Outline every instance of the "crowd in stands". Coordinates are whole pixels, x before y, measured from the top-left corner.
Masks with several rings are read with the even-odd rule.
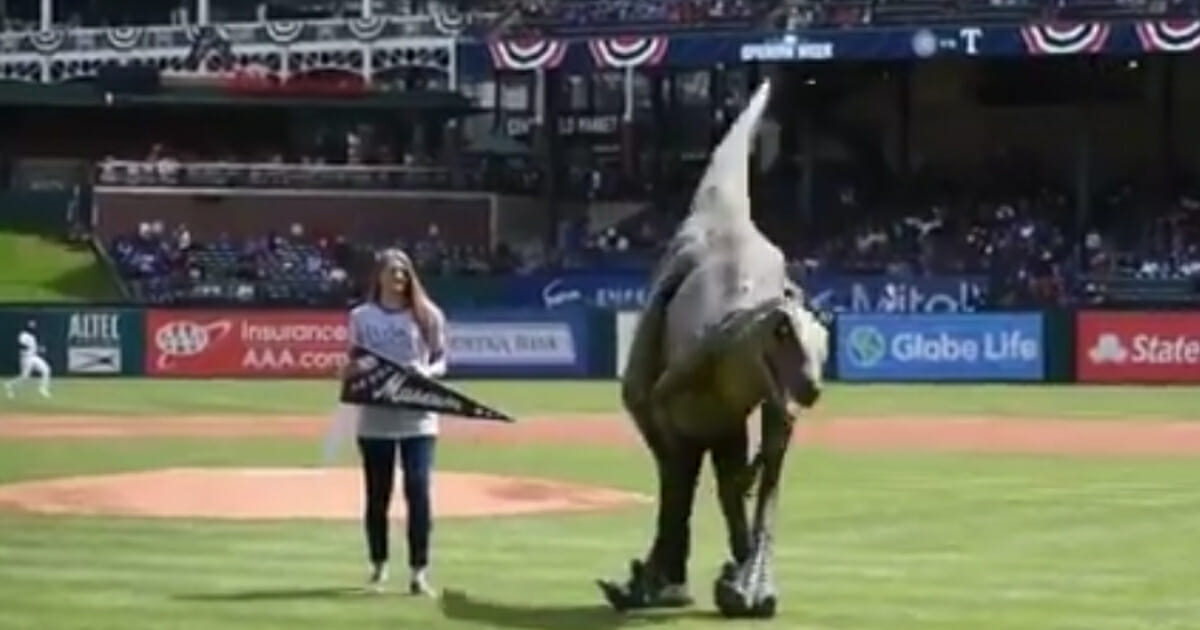
[[[955,185],[943,179],[908,176],[902,179],[913,188],[900,197],[882,197],[853,178],[818,177],[814,217],[801,217],[789,203],[764,203],[756,207],[776,209],[760,218],[764,230],[792,257],[798,272],[902,275],[970,274],[991,277],[995,301],[1052,303],[1068,299],[1074,286],[1090,273],[1113,272],[1140,278],[1200,278],[1200,196],[1177,186],[1174,198],[1150,200],[1130,184],[1091,199],[1093,225],[1078,227],[1073,197],[1045,176],[1015,173],[1038,170],[1011,156],[1007,161],[987,161],[982,170],[991,177]],[[339,243],[335,235],[305,235],[303,226],[248,242],[192,243],[185,227],[150,224],[113,244],[112,256],[124,274],[145,294],[180,295],[183,286],[199,294],[238,295],[247,300],[264,298],[253,285],[265,277],[283,279],[262,289],[278,299],[305,300],[340,291],[351,272],[347,260],[356,244]],[[431,274],[508,274],[540,269],[649,269],[688,204],[689,183],[668,210],[655,207],[601,230],[590,230],[579,220],[565,222],[554,246],[533,254],[501,246],[495,250],[445,246],[435,230],[402,243]],[[156,146],[142,161],[105,160],[98,168],[98,184],[311,188],[450,188],[443,169],[417,166],[373,167],[358,164],[284,163],[185,163]],[[619,179],[580,164],[567,177],[578,199],[599,200],[621,185]],[[540,193],[539,170],[530,165],[500,165],[493,173],[524,180],[526,193]],[[643,189],[637,196],[644,204],[654,196]],[[477,181],[473,183],[487,190],[495,182]],[[471,169],[474,178],[486,171]]]
[[[966,274],[990,277],[996,302],[1049,304],[1069,301],[1074,286],[1088,274],[1112,274],[1145,279],[1200,278],[1200,197],[1182,194],[1172,200],[1168,211],[1152,215],[1115,211],[1108,216],[1137,216],[1137,221],[1100,221],[1080,231],[1073,228],[1071,203],[1066,194],[1054,193],[967,202],[953,199],[886,212],[867,211],[857,206],[853,191],[844,192],[843,205],[828,212],[853,217],[847,230],[821,230],[814,225],[788,231],[768,230],[769,235],[785,249],[799,273],[888,274],[907,277],[943,274]],[[144,224],[139,232],[113,241],[110,254],[123,274],[147,299],[229,297],[247,300],[321,300],[348,290],[358,246],[333,236],[305,235],[303,226],[295,225],[288,234],[272,234],[242,242],[224,238],[211,243],[194,243],[184,226],[165,226],[158,222]],[[433,225],[429,234],[395,243],[410,250],[428,274],[506,275],[543,269],[648,270],[675,226],[679,215],[647,211],[590,235],[582,225],[565,225],[557,246],[533,259],[502,245],[493,252],[481,247],[446,247]],[[1123,198],[1115,195],[1108,203],[1121,205]]]
[[[759,204],[777,210],[763,217],[762,227],[793,259],[798,272],[907,275],[968,274],[991,277],[994,301],[1002,303],[1052,303],[1070,299],[1074,287],[1090,274],[1107,271],[1140,278],[1200,278],[1200,196],[1179,191],[1173,199],[1148,201],[1128,186],[1092,199],[1094,226],[1078,227],[1074,201],[1064,182],[1005,176],[1017,166],[994,163],[983,170],[995,174],[990,183],[950,186],[948,182],[905,177],[925,192],[884,199],[856,182],[818,177],[817,221],[806,222],[788,202]],[[114,244],[113,258],[143,294],[162,296],[238,295],[247,300],[264,299],[263,290],[278,300],[305,301],[344,290],[342,275],[355,276],[334,253],[335,238],[300,234],[268,235],[250,242],[181,243],[175,232],[182,227],[150,225]],[[98,165],[98,184],[246,187],[518,190],[527,194],[542,192],[537,164],[494,164],[492,168],[465,169],[471,180],[454,184],[444,168],[413,163],[397,166],[362,165],[356,158],[329,165],[317,157],[289,165],[277,154],[262,162],[187,162],[156,146],[140,161],[107,160]],[[508,274],[540,269],[648,269],[682,214],[655,208],[592,234],[577,221],[563,226],[557,244],[534,254],[513,249],[449,248],[433,233],[402,243],[431,274]],[[600,200],[623,188],[620,175],[580,163],[569,168],[567,199]],[[286,279],[256,290],[257,274]],[[517,187],[499,186],[491,177],[504,177]],[[641,190],[634,196],[647,204],[652,191]],[[680,211],[687,203],[686,195],[674,202]]]
[[[761,0],[523,0],[519,6],[522,27],[554,29],[559,32],[570,29],[588,29],[610,25],[619,25],[623,28],[644,24],[656,25],[669,24],[675,27],[732,25],[748,25],[749,21],[767,9],[769,5]]]
[[[1200,198],[1183,195],[1173,202],[1171,211],[1137,224],[1096,225],[1075,233],[1063,217],[1070,214],[1065,195],[1049,194],[961,205],[934,204],[925,209],[872,214],[853,229],[836,234],[814,230],[803,239],[774,233],[770,236],[785,247],[798,278],[810,273],[889,274],[899,277],[951,274],[987,277],[992,306],[1063,305],[1077,299],[1076,288],[1092,274],[1113,274],[1134,279],[1200,279]],[[341,300],[353,294],[366,247],[339,237],[306,234],[304,226],[294,225],[285,232],[242,241],[224,237],[208,243],[193,242],[185,226],[165,226],[160,222],[143,223],[138,233],[112,240],[109,254],[138,299],[154,302],[207,300],[315,304]],[[491,252],[482,247],[447,247],[433,225],[427,234],[394,243],[409,250],[427,275],[506,275],[544,270],[649,271],[676,222],[661,213],[646,212],[593,234],[566,229],[558,247],[536,257],[526,257],[503,245]]]
[[[150,304],[196,303],[223,303],[317,305],[345,302],[360,292],[365,271],[376,247],[370,244],[351,241],[340,235],[310,234],[301,223],[293,223],[285,230],[243,239],[226,234],[206,242],[194,239],[186,224],[168,225],[161,221],[141,222],[136,233],[116,236],[106,243],[107,254],[133,299]],[[426,275],[479,275],[512,273],[527,264],[503,244],[491,252],[482,247],[449,247],[439,237],[436,225],[432,225],[428,234],[419,238],[394,240],[391,244],[406,249]]]
[[[136,234],[118,236],[109,243],[108,252],[114,265],[135,299],[153,304],[183,301],[194,303],[214,302],[321,304],[350,294],[351,279],[347,269],[351,265],[352,248],[343,240],[305,237],[302,226],[294,224],[288,234],[265,234],[257,238],[240,240],[223,235],[212,242],[202,243],[194,242],[186,225],[167,227],[160,221],[141,223]]]

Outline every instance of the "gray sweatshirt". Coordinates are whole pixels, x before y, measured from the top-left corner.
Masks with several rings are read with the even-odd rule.
[[[349,336],[352,344],[362,347],[404,366],[411,367],[427,376],[436,377],[445,375],[446,370],[445,350],[437,357],[431,357],[432,348],[426,346],[410,310],[388,310],[373,302],[366,302],[352,309],[349,319]],[[357,405],[348,405],[357,416],[357,435],[361,437],[398,439],[422,435],[436,435],[438,431],[438,415],[433,412],[405,409],[390,409]],[[444,349],[446,324],[443,313],[435,309],[433,331],[437,340],[436,347]]]

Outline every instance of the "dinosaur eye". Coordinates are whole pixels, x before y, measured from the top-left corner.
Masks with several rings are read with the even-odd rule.
[[[786,322],[782,322],[776,327],[775,331],[776,335],[781,338],[786,338],[791,336],[791,326]]]

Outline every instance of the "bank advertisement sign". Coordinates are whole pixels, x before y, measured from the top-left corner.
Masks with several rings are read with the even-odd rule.
[[[837,319],[837,360],[839,379],[849,381],[1035,381],[1044,379],[1043,340],[1043,319],[1039,313],[967,313],[963,314],[840,314]]]
[[[520,310],[513,311],[497,310],[451,312],[448,327],[448,361],[451,374],[466,376],[586,376],[590,369],[588,320],[586,312],[576,309],[552,312]]]
[[[145,337],[146,348],[145,369],[149,375],[199,377],[333,377],[346,361],[349,346],[348,315],[345,311],[209,310],[171,310],[150,310],[147,315]],[[471,375],[491,376],[549,374],[584,375],[588,368],[586,319],[582,313],[566,312],[550,314],[540,311],[471,311],[449,314],[447,328],[447,357],[450,376]]]
[[[1182,312],[1130,312],[1086,311],[1078,313],[1076,328],[1076,359],[1077,381],[1085,382],[1200,383],[1200,313]]]

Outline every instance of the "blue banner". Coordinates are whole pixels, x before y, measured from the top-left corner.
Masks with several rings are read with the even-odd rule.
[[[882,275],[870,276],[819,275],[796,280],[809,294],[814,305],[821,309],[841,313],[960,313],[973,312],[981,307],[986,298],[986,279],[979,276],[939,276],[912,278]]]
[[[968,23],[930,26],[880,26],[797,29],[789,31],[679,32],[651,35],[527,38],[516,40],[460,40],[458,52],[460,76],[485,77],[495,70],[533,71],[542,68],[558,68],[574,73],[590,73],[628,64],[696,69],[758,61],[808,63],[852,59],[899,59],[945,57],[1030,57],[1052,55],[1129,55],[1195,52],[1200,49],[1200,19],[1173,20],[1060,22],[1017,25],[980,25]]]
[[[861,276],[823,274],[795,280],[809,292],[813,303],[823,309],[839,312],[870,313],[878,312],[901,313],[928,313],[973,312],[985,297],[986,279],[978,276],[943,276],[912,278],[881,275]],[[501,291],[508,307],[553,309],[582,306],[619,310],[635,310],[643,307],[648,296],[648,273],[576,273],[559,275],[540,274],[495,280],[507,283],[507,289]]]
[[[588,319],[586,313],[578,309],[564,309],[552,312],[541,310],[494,310],[451,312],[448,317],[447,346],[448,371],[450,376],[496,377],[523,376],[587,376],[590,368]]]
[[[1044,376],[1042,315],[1038,313],[997,313],[987,314],[842,315],[837,318],[837,363],[839,379],[846,381],[921,381],[925,380],[960,381],[1013,381],[1042,380]]]

